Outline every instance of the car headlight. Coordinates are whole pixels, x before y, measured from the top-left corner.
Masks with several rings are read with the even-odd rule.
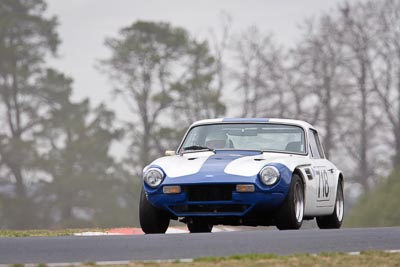
[[[149,168],[145,173],[143,177],[144,178],[144,182],[151,187],[155,188],[156,187],[160,185],[164,177],[164,175],[162,171],[156,168]]]
[[[275,184],[278,180],[280,176],[280,172],[279,171],[276,167],[272,166],[267,166],[263,168],[260,173],[260,178],[262,182],[266,185],[271,185]]]

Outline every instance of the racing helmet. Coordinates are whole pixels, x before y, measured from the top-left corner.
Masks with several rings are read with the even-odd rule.
[[[228,138],[226,134],[220,131],[215,131],[208,134],[205,139],[205,146],[213,149],[224,148],[226,148],[228,144]]]

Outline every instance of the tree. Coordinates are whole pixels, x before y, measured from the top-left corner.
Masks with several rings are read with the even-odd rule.
[[[138,21],[130,26],[122,29],[118,38],[108,38],[105,44],[112,51],[112,56],[108,59],[103,61],[110,73],[110,77],[115,84],[117,93],[122,95],[128,106],[134,115],[134,121],[131,128],[133,142],[131,147],[133,155],[137,155],[136,162],[136,173],[140,173],[142,168],[149,163],[154,156],[155,150],[153,140],[154,128],[159,122],[161,114],[170,106],[172,101],[170,83],[176,79],[174,71],[178,67],[178,63],[185,51],[188,38],[187,32],[181,28],[175,28],[166,23],[158,23]]]
[[[232,17],[226,12],[221,12],[220,17],[220,30],[219,34],[215,31],[211,29],[211,53],[215,59],[216,74],[215,74],[217,83],[216,86],[218,94],[222,96],[224,92],[226,97],[226,91],[229,90],[228,82],[226,78],[229,70],[227,64],[226,60],[230,58],[227,55],[231,34]]]
[[[284,60],[281,48],[277,46],[272,36],[268,35],[264,36],[256,27],[251,27],[234,42],[235,57],[238,64],[232,76],[236,78],[237,84],[236,88],[240,93],[243,98],[242,105],[242,117],[257,117],[261,116],[270,117],[285,117],[290,115],[286,113],[285,105],[286,99],[286,88],[283,87]]]
[[[360,196],[360,201],[350,209],[349,215],[345,221],[347,227],[383,227],[398,226],[400,223],[400,211],[398,208],[398,204],[400,200],[400,172],[398,169],[394,169],[388,177],[383,177],[383,181],[372,190],[370,192],[366,192]]]
[[[222,115],[225,111],[225,107],[220,100],[221,94],[214,80],[216,70],[215,59],[210,53],[207,41],[200,42],[190,37],[186,30],[163,23],[147,22],[139,21],[121,30],[119,38],[110,38],[106,40],[106,45],[112,51],[112,56],[104,62],[118,94],[122,95],[133,114],[129,131],[132,142],[130,154],[136,157],[132,163],[135,169],[135,173],[139,175],[144,167],[154,158],[163,153],[164,149],[176,146],[182,136],[182,132],[192,120]]]
[[[343,68],[343,48],[340,41],[341,31],[337,26],[337,22],[329,15],[324,15],[318,21],[310,20],[305,23],[305,29],[303,34],[303,38],[299,44],[291,53],[291,67],[289,73],[297,77],[300,82],[299,87],[292,91],[300,91],[300,95],[304,96],[308,105],[302,109],[307,111],[301,116],[305,119],[321,128],[321,132],[323,136],[323,144],[326,155],[329,159],[339,140],[341,119],[346,116],[344,113],[344,107],[350,93],[350,89],[347,84],[347,78],[346,73]],[[294,102],[299,102],[298,98],[294,98]]]
[[[173,97],[174,101],[173,105],[176,118],[182,122],[182,125],[188,125],[197,120],[217,117],[225,114],[225,105],[220,101],[221,93],[219,89],[220,84],[215,84],[215,80],[218,65],[215,59],[210,53],[207,42],[189,41],[188,48],[186,54],[184,66],[185,71],[179,80],[172,85]]]
[[[172,149],[177,147],[188,126],[195,121],[203,119],[214,118],[219,117],[225,114],[226,106],[221,100],[220,80],[216,78],[221,66],[211,54],[208,45],[206,41],[199,42],[195,40],[189,40],[187,44],[187,49],[182,59],[182,64],[183,72],[177,81],[171,84],[171,94],[172,102],[168,112],[175,121],[162,125],[156,125],[154,133],[154,140],[159,154],[163,154],[166,148]]]
[[[374,90],[381,102],[383,115],[386,119],[388,126],[388,131],[391,132],[392,139],[389,143],[390,147],[394,148],[394,154],[392,162],[393,167],[400,167],[400,30],[398,26],[400,22],[400,5],[399,1],[387,0],[382,2],[377,6],[372,2],[365,3],[365,8],[368,8],[373,15],[372,17],[374,26],[369,32],[374,37],[375,41],[376,56],[373,61],[369,66],[368,72],[372,80]]]
[[[70,79],[53,70],[47,70],[47,76],[40,81],[41,95],[50,107],[48,118],[43,119],[41,130],[36,133],[36,137],[41,143],[41,169],[49,176],[49,180],[41,183],[40,189],[34,198],[41,206],[41,224],[50,227],[68,227],[109,226],[122,225],[129,222],[127,217],[133,220],[131,216],[126,216],[122,214],[131,214],[130,210],[133,204],[133,196],[128,196],[127,188],[133,184],[129,174],[109,155],[110,145],[121,137],[122,132],[114,126],[115,116],[113,112],[109,111],[102,104],[92,110],[87,99],[74,103],[70,100],[72,91]]]
[[[102,105],[92,110],[87,99],[79,102],[71,102],[72,80],[57,71],[46,68],[45,58],[50,55],[55,55],[59,41],[56,31],[56,18],[45,18],[46,4],[41,0],[4,0],[0,4],[0,119],[3,126],[0,130],[0,173],[1,227],[18,228],[92,226],[126,224],[127,216],[112,216],[118,213],[127,214],[133,207],[132,180],[129,175],[109,154],[110,145],[121,136],[121,131],[114,127],[115,115]]]
[[[372,4],[347,4],[337,8],[337,13],[325,14],[317,20],[307,20],[304,36],[299,44],[290,54],[292,66],[288,74],[297,77],[299,88],[292,91],[300,91],[302,95],[309,95],[305,98],[308,105],[299,110],[307,110],[304,113],[310,122],[321,128],[326,156],[335,159],[348,168],[348,173],[368,191],[376,178],[377,170],[386,163],[376,156],[381,146],[376,130],[378,125],[383,126],[382,120],[378,118],[380,110],[376,96],[373,91],[372,78],[369,70],[374,64],[376,56],[374,32],[376,27],[373,22],[374,14]]]
[[[7,184],[11,184],[14,189],[13,193],[3,196],[8,201],[12,201],[12,205],[5,205],[3,214],[14,228],[27,228],[34,216],[32,205],[27,187],[28,173],[37,168],[37,149],[34,133],[39,124],[42,114],[46,112],[47,107],[41,105],[41,99],[35,84],[36,80],[43,74],[43,60],[46,55],[55,53],[59,41],[55,29],[57,23],[55,18],[47,18],[43,16],[47,5],[41,0],[26,1],[22,0],[5,0],[0,3],[0,84],[1,118],[3,126],[0,130],[0,165],[2,175],[1,179]]]
[[[357,172],[354,177],[363,185],[364,189],[369,190],[376,175],[377,168],[375,164],[379,162],[374,156],[373,152],[376,146],[373,141],[376,137],[376,133],[377,127],[381,122],[379,115],[376,111],[377,102],[376,97],[373,92],[373,86],[369,72],[374,60],[374,55],[375,39],[371,34],[375,26],[373,21],[374,11],[366,5],[359,4],[352,6],[347,4],[340,9],[340,15],[338,23],[343,29],[343,34],[341,39],[344,49],[344,66],[349,74],[349,82],[352,86],[352,95],[349,99],[351,104],[352,115],[349,116],[353,121],[347,120],[347,134],[352,135],[352,140],[348,147],[357,161]],[[354,151],[354,143],[358,143]]]

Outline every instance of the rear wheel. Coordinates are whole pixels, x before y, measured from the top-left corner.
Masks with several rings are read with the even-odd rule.
[[[337,194],[336,198],[335,207],[333,214],[326,216],[321,216],[316,218],[317,224],[320,229],[337,229],[341,227],[343,221],[344,215],[344,202],[343,185],[342,181],[339,181],[337,189]]]
[[[304,213],[304,186],[302,181],[299,175],[293,173],[292,179],[287,197],[282,205],[278,214],[276,227],[280,230],[299,229],[302,225]]]
[[[194,220],[190,220],[187,224],[188,229],[190,232],[191,233],[208,233],[212,231],[213,225],[211,224],[206,220],[192,219]]]
[[[140,200],[140,206],[139,210],[140,224],[142,229],[144,233],[148,234],[165,233],[168,228],[170,220],[168,213],[153,206],[147,199],[144,189],[142,188]]]

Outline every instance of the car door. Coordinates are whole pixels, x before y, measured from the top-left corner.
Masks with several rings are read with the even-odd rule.
[[[333,193],[334,177],[333,179],[332,167],[329,161],[325,157],[323,149],[320,141],[318,135],[317,131],[310,129],[308,134],[309,136],[310,155],[312,160],[312,166],[311,164],[314,179],[314,183],[315,197],[316,208],[321,207],[329,207],[333,205],[334,198],[332,197]]]

